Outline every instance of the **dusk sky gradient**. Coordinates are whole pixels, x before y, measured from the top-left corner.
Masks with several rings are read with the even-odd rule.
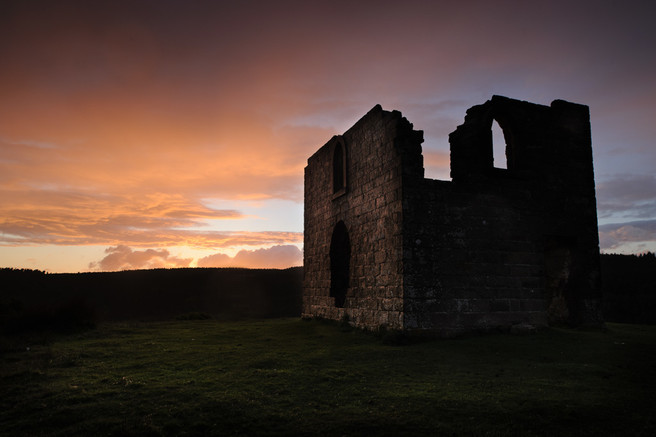
[[[385,110],[399,109],[425,136],[423,147],[427,178],[449,179],[448,134],[463,122],[466,109],[497,94],[547,105],[558,98],[590,106],[601,250],[613,253],[656,251],[656,29],[656,2],[650,1],[310,1],[5,1],[0,2],[0,267],[35,268],[54,272],[195,266],[285,267],[302,264],[303,224],[303,171],[307,158],[334,135],[343,133],[378,102]]]

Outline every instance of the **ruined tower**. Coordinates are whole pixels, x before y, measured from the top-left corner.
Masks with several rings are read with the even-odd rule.
[[[587,106],[556,100],[549,107],[497,96],[468,110],[464,122],[450,136],[452,181],[425,179],[421,150],[423,135],[397,111],[384,111],[378,104],[343,135],[335,136],[309,158],[305,171],[304,266],[303,316],[348,320],[354,325],[374,330],[381,326],[393,329],[430,331],[441,335],[509,328],[515,325],[544,326],[548,324],[601,324],[598,238],[589,113]],[[492,130],[493,120],[502,128],[506,143],[507,168],[495,168],[493,159]]]

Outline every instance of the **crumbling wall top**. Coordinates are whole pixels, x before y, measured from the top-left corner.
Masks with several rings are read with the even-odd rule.
[[[589,111],[587,106],[556,99],[548,106],[518,100],[496,95],[485,103],[471,107],[467,110],[464,123],[457,128],[449,137],[451,148],[451,176],[454,181],[473,181],[499,174],[499,168],[495,168],[493,157],[492,123],[496,120],[503,132],[507,165],[507,171],[515,176],[541,175],[546,172],[557,171],[557,161],[586,160],[591,158]],[[577,157],[577,151],[585,156]]]

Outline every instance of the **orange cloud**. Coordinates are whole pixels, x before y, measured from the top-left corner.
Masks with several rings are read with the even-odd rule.
[[[97,262],[93,262],[88,265],[91,270],[110,271],[141,269],[188,267],[193,259],[184,259],[173,256],[166,250],[159,250],[149,249],[141,251],[136,251],[125,245],[120,245],[115,247],[110,247],[105,250],[106,256],[101,260]]]
[[[235,267],[258,268],[287,268],[293,266],[299,266],[303,264],[303,255],[300,249],[293,245],[278,245],[273,247],[254,250],[241,250],[233,257],[219,253],[202,258],[197,261],[198,267]]]
[[[254,250],[241,250],[233,257],[223,253],[217,253],[198,259],[196,263],[198,267],[232,267],[255,268],[276,268],[280,269],[303,265],[303,252],[295,245],[276,245],[271,247]],[[105,251],[106,255],[101,260],[89,263],[89,270],[106,271],[112,271],[142,269],[188,267],[193,263],[193,258],[183,258],[172,256],[168,250],[162,249],[153,249],[137,250],[125,245],[108,247]]]
[[[162,240],[175,241],[188,240],[195,232],[184,232],[185,228],[202,227],[207,219],[238,219],[242,215],[236,210],[214,210],[181,195],[160,193],[138,196],[128,194],[118,195],[97,194],[92,192],[69,192],[65,190],[39,189],[24,190],[3,190],[2,195],[6,201],[0,204],[0,244],[62,244],[66,245],[89,244],[139,244],[148,243],[152,246],[161,245]],[[197,236],[204,235],[200,231]],[[168,233],[172,234],[163,238]]]

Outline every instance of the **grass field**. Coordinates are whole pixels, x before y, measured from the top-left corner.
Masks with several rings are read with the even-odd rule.
[[[551,436],[570,435],[656,435],[656,327],[609,324],[606,332],[552,329],[528,336],[497,335],[415,342],[401,346],[388,344],[379,337],[327,323],[286,319],[238,322],[199,320],[154,323],[106,324],[85,333],[55,339],[47,345],[15,344],[14,351],[3,351],[0,363],[0,434],[9,436],[174,435],[537,435]]]

